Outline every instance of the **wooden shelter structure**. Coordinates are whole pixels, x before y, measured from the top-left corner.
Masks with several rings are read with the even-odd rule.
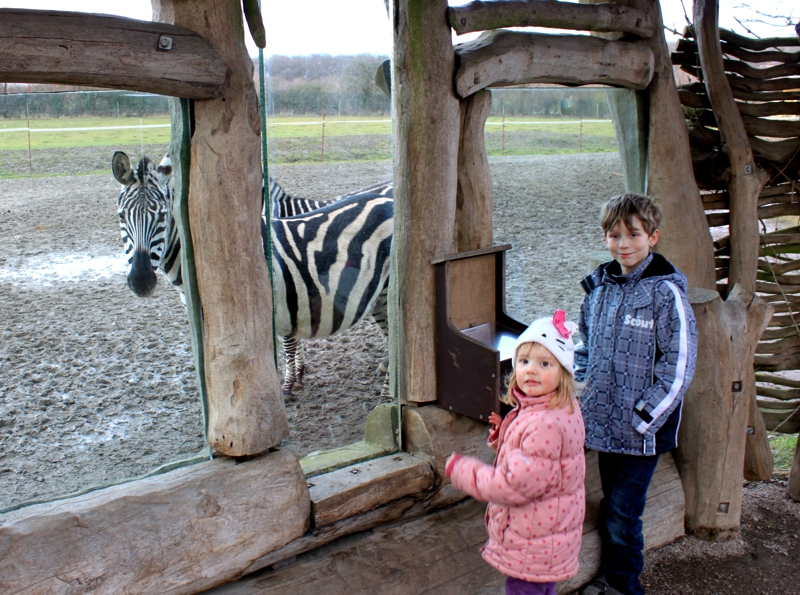
[[[0,10],[0,81],[63,82],[151,90],[195,100],[181,115],[173,140],[173,159],[180,164],[177,191],[186,213],[181,236],[192,244],[195,293],[204,314],[194,322],[209,406],[208,438],[217,455],[214,460],[64,500],[26,507],[0,517],[0,586],[9,592],[68,593],[92,588],[95,593],[195,593],[290,559],[350,534],[427,515],[465,499],[444,479],[444,460],[454,449],[490,460],[483,423],[437,408],[435,275],[432,260],[458,252],[491,248],[492,189],[482,132],[492,99],[485,87],[540,82],[575,85],[600,82],[628,89],[631,109],[617,105],[617,125],[625,157],[625,176],[630,187],[643,182],[665,211],[662,249],[700,290],[695,311],[719,331],[720,311],[734,310],[739,317],[707,341],[705,381],[693,400],[701,417],[708,394],[729,407],[731,377],[717,377],[719,344],[730,345],[734,326],[748,325],[728,354],[752,372],[746,347],[758,336],[766,308],[744,288],[724,304],[715,292],[713,252],[698,188],[688,172],[691,165],[688,139],[656,0],[627,0],[614,4],[543,2],[480,2],[449,10],[446,0],[392,0],[395,222],[390,299],[390,367],[393,392],[400,397],[401,452],[336,469],[309,473],[293,455],[276,448],[288,430],[272,355],[269,282],[260,242],[260,189],[258,100],[242,39],[243,21],[240,0],[153,0],[156,23],[65,13]],[[730,504],[722,514],[738,523],[735,484],[740,486],[744,447],[704,453],[696,435],[677,463],[663,456],[651,487],[644,519],[647,548],[662,546],[683,534],[685,517],[710,534],[720,529],[719,515],[702,516],[709,505],[718,511],[721,496]],[[601,492],[596,467],[590,460],[587,482],[587,514],[579,575],[558,588],[565,593],[591,578],[599,565],[597,513]],[[498,30],[510,26],[539,26],[592,31],[596,36],[550,36]],[[487,30],[477,41],[453,49],[450,31]],[[355,591],[353,584],[325,580],[324,568],[317,570],[330,595]],[[376,589],[384,575],[377,569],[358,578],[363,590]],[[253,0],[244,0],[252,31],[260,30]],[[731,422],[728,439],[744,443],[744,425]],[[262,584],[262,593],[285,593],[286,583]],[[708,482],[703,464],[723,473]],[[136,81],[111,75],[135,70]],[[484,572],[483,567],[470,569],[461,579]],[[192,68],[200,54],[205,66]],[[176,141],[191,136],[190,146]]]

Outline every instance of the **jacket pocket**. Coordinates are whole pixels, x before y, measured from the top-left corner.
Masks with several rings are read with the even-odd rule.
[[[492,503],[487,506],[486,520],[487,532],[490,539],[498,544],[502,544],[503,540],[503,535],[508,525],[509,513],[508,507]]]

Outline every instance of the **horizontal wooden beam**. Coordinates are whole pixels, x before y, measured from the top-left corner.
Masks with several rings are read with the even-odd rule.
[[[127,18],[68,12],[7,9],[0,9],[0,82],[60,84],[133,90],[194,99],[207,99],[217,96],[226,77],[227,67],[215,49],[194,31],[168,24],[140,21]]]
[[[498,30],[484,33],[475,40],[456,46],[459,67],[456,74],[457,93],[463,98],[484,88],[529,83],[555,83],[569,85],[603,84],[640,90],[646,88],[653,76],[654,58],[651,50],[643,45],[617,41],[607,41],[596,37],[573,35],[548,35]]]
[[[161,475],[88,493],[78,497],[28,507],[0,516],[0,590],[9,593],[63,593],[90,589],[92,593],[193,594],[235,577],[254,560],[302,536],[310,519],[309,492],[297,459],[290,453],[277,451],[240,463],[226,457],[182,468]]]
[[[502,2],[496,1],[474,1],[464,6],[448,8],[448,17],[450,25],[459,35],[470,32],[511,27],[523,27],[527,26],[603,32],[621,32],[630,33],[647,39],[654,34],[654,25],[647,15],[639,9],[618,4],[580,4],[552,1],[507,0]]]
[[[309,480],[314,526],[321,527],[370,510],[396,499],[427,490],[432,487],[435,481],[435,475],[429,462],[405,453],[398,453],[347,467],[313,478]]]

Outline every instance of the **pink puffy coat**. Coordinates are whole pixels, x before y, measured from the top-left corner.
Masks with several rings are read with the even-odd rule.
[[[566,409],[549,410],[548,403],[550,395],[539,397],[521,397],[521,405],[510,411],[501,424],[496,442],[489,444],[498,450],[494,467],[471,457],[461,457],[453,462],[449,475],[453,485],[478,500],[487,502],[486,523],[489,539],[482,551],[485,560],[505,575],[533,582],[559,582],[577,574],[585,507],[584,477],[585,473],[584,443],[585,431],[579,407],[575,405],[573,414]]]

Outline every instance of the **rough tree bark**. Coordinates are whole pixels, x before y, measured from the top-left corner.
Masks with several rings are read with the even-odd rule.
[[[195,127],[192,138],[189,195],[189,217],[193,236],[198,287],[203,309],[203,328],[206,377],[209,404],[208,437],[211,448],[230,456],[253,455],[267,450],[289,434],[273,357],[271,310],[272,304],[267,265],[264,259],[260,230],[261,205],[260,126],[258,98],[252,76],[253,66],[243,42],[242,7],[238,0],[152,0],[156,18],[170,18],[176,24],[198,32],[220,53],[228,68],[226,80],[219,98],[194,102]]]
[[[756,279],[760,243],[758,229],[758,198],[768,178],[767,174],[755,164],[743,121],[738,109],[725,73],[720,45],[718,22],[718,0],[695,0],[694,7],[695,32],[704,82],[723,142],[723,150],[729,157],[731,173],[729,186],[730,204],[730,250],[728,287],[739,286],[752,292],[756,290]],[[745,473],[752,479],[766,480],[772,475],[773,459],[764,424],[756,421],[759,414],[754,392],[750,403],[753,433],[748,437]],[[755,382],[752,355],[749,363],[748,382]]]
[[[650,14],[658,33],[652,37],[637,42],[652,49],[655,61],[655,73],[648,89],[649,110],[647,194],[655,199],[661,208],[664,216],[659,243],[657,248],[687,276],[690,286],[713,290],[716,284],[712,239],[708,230],[698,188],[694,180],[689,143],[683,112],[677,92],[669,52],[664,36],[660,7],[657,0],[626,0],[624,4],[637,7]]]
[[[485,123],[491,111],[491,92],[483,90],[460,101],[461,123],[457,172],[458,181],[455,230],[457,249],[460,252],[490,247],[493,241],[493,193],[491,173],[485,146],[484,133]]]
[[[395,186],[393,250],[390,299],[390,365],[393,388],[401,398],[412,403],[436,400],[435,349],[435,278],[431,259],[455,251],[455,234],[459,121],[459,102],[453,90],[455,59],[447,17],[447,0],[392,0],[392,17],[394,40],[394,58],[392,62],[392,98],[394,118],[394,182]]]
[[[654,31],[653,24],[644,12],[618,4],[608,3],[592,6],[560,2],[533,2],[522,0],[508,0],[501,2],[472,2],[464,6],[449,8],[449,22],[459,35],[469,32],[518,26],[532,26],[579,30],[625,32],[644,37],[650,37]]]
[[[702,538],[720,540],[729,539],[738,529],[741,517],[742,477],[750,402],[756,394],[752,363],[757,341],[772,315],[772,307],[752,292],[736,285],[724,302],[716,291],[691,289],[688,295],[696,316],[699,337],[697,369],[684,401],[677,456],[678,467],[683,483],[686,500],[686,529]]]
[[[516,85],[526,83],[557,83],[577,85],[596,83],[642,89],[647,88],[653,73],[653,56],[649,49],[638,44],[620,41],[609,41],[593,37],[574,35],[549,35],[502,30],[486,31],[476,39],[459,45],[457,49],[459,67],[456,76],[456,86],[459,96],[464,97],[490,86]]]
[[[793,459],[793,463],[787,487],[787,494],[793,499],[800,502],[800,438],[798,440]]]

